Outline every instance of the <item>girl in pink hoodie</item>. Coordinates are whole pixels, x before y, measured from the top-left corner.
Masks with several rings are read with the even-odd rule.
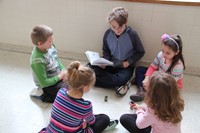
[[[120,121],[123,126],[130,132],[133,133],[181,133],[181,123],[182,117],[181,113],[184,109],[184,102],[180,95],[177,84],[174,78],[168,74],[160,72],[154,72],[154,74],[150,77],[150,81],[147,87],[148,87],[146,95],[144,100],[146,105],[142,107],[136,104],[135,103],[133,107],[132,105],[131,107],[136,110],[136,114],[125,114],[120,117]]]

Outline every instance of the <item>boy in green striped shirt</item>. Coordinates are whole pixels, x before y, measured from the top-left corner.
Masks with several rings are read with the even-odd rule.
[[[57,53],[57,51],[53,42],[53,30],[49,27],[45,25],[38,25],[33,28],[31,35],[32,42],[35,46],[32,52],[30,60],[30,64],[32,69],[34,81],[36,85],[38,88],[33,90],[31,96],[35,97],[39,97],[43,102],[48,102],[52,103],[54,100],[59,89],[63,87],[66,87],[66,83],[62,80],[66,78],[65,77],[66,72],[65,68],[59,59]],[[44,94],[38,95],[32,94],[36,91],[41,91],[42,89],[43,93]]]

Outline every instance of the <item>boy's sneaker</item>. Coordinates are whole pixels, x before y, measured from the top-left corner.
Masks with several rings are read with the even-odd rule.
[[[109,131],[114,129],[118,124],[118,120],[112,120],[113,121],[110,121],[109,125],[104,129],[108,131]]]
[[[116,94],[122,96],[124,96],[127,92],[129,89],[131,85],[131,80],[130,80],[126,83],[127,84],[120,87],[117,89],[116,90]]]
[[[116,90],[116,94],[120,96],[124,96],[127,92],[129,88],[128,87],[127,85],[124,85],[120,87]]]
[[[143,88],[141,86],[137,91],[137,93],[130,96],[130,99],[134,102],[140,102],[144,100],[145,92]]]
[[[37,97],[41,96],[43,94],[43,90],[40,88],[35,88],[30,92],[30,96]]]
[[[131,87],[131,83],[132,79],[130,79],[126,84],[128,87],[129,89]]]

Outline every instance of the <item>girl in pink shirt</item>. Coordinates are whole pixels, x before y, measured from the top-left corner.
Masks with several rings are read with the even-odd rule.
[[[143,100],[146,87],[147,84],[149,80],[149,78],[154,71],[159,71],[167,73],[173,76],[176,81],[178,85],[179,90],[180,89],[183,87],[182,80],[183,76],[183,72],[185,68],[184,57],[183,59],[182,49],[183,47],[181,37],[178,35],[171,35],[163,34],[161,38],[162,43],[161,46],[161,50],[148,68],[140,66],[137,67],[135,72],[136,78],[135,83],[138,89],[137,93],[130,96],[130,99],[135,102],[139,102]]]
[[[181,123],[182,117],[181,113],[184,109],[184,102],[180,95],[177,84],[175,80],[171,75],[161,72],[158,71],[153,74],[150,78],[150,80],[147,86],[148,88],[144,101],[145,101],[145,106],[142,107],[136,104],[135,105],[131,107],[136,110],[136,114],[125,114],[120,117],[120,121],[121,123],[129,132],[134,133],[181,133]]]

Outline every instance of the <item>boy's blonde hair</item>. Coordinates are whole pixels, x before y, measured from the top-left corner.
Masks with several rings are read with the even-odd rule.
[[[114,20],[115,21],[120,25],[118,26],[122,26],[122,25],[127,23],[128,17],[128,11],[122,7],[117,7],[115,8],[109,13],[108,20],[109,23]]]
[[[157,115],[159,119],[160,119],[165,122],[170,122],[174,124],[175,124],[179,123],[182,119],[181,111],[183,111],[184,107],[184,100],[180,97],[180,93],[178,89],[177,84],[174,78],[170,75],[166,73],[157,72],[153,72],[155,73],[150,77],[149,87],[146,94],[145,99],[146,104],[155,111],[155,115]]]
[[[32,30],[31,35],[31,39],[33,44],[38,45],[38,42],[42,42],[42,43],[46,42],[49,37],[53,35],[53,31],[52,28],[49,27],[45,25],[39,25],[35,26]]]

